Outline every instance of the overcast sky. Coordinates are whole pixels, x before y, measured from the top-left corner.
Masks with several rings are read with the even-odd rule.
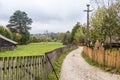
[[[0,0],[0,25],[6,26],[8,23],[10,16],[17,10],[25,11],[28,15],[28,17],[32,18],[33,22],[31,26],[33,30],[29,31],[33,34],[40,33],[44,33],[46,29],[49,32],[62,32],[71,31],[73,27],[76,23],[76,22],[80,22],[81,24],[86,23],[86,13],[82,11],[86,9],[86,4],[90,3],[89,2],[89,0]]]

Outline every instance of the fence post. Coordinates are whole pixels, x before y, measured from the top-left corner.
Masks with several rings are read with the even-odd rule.
[[[2,80],[2,66],[3,58],[0,58],[0,80]]]

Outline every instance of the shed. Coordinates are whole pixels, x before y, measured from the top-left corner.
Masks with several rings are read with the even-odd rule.
[[[12,40],[7,38],[4,36],[0,34],[0,52],[5,51],[11,50],[15,50],[17,47],[17,45],[18,43]]]

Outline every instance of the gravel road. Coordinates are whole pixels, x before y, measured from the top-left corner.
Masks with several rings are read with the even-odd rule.
[[[120,75],[112,74],[104,71],[100,69],[90,65],[82,58],[81,53],[83,49],[84,48],[80,47],[79,48],[73,51],[69,54],[67,55],[62,65],[61,73],[60,76],[60,80],[120,80]]]

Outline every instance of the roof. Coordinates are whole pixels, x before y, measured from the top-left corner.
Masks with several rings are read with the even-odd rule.
[[[0,38],[4,39],[5,40],[14,44],[18,44],[18,43],[12,40],[5,37],[0,34]]]

